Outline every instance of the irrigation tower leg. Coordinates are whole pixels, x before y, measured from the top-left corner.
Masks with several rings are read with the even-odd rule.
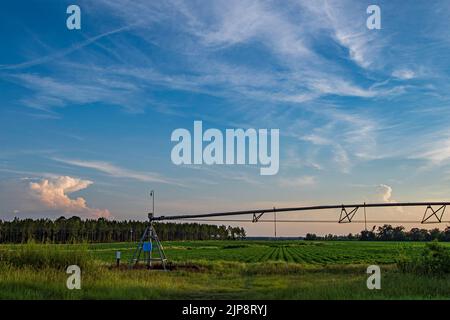
[[[142,252],[143,246],[147,232],[148,228],[147,226],[144,232],[139,241],[135,251],[134,251],[131,261],[130,259],[130,263],[129,267],[131,268],[135,265],[136,265],[140,258],[140,256]]]
[[[162,264],[164,270],[166,270],[166,263],[167,259],[162,245],[157,235],[156,231],[153,226],[152,224],[151,227],[153,237],[153,241],[154,240],[160,256],[160,260]]]

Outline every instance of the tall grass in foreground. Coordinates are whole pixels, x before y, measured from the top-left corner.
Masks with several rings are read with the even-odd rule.
[[[70,249],[62,247],[58,245],[46,244],[37,244],[33,242],[29,242],[29,243],[18,245],[11,248],[5,248],[0,251],[0,263],[7,264],[16,267],[28,267],[40,269],[44,268],[65,269],[70,265],[77,265],[83,268],[89,267],[93,265],[94,261],[87,244],[83,244],[71,247]]]
[[[382,290],[368,290],[366,285],[367,275],[364,267],[347,265],[334,269],[327,269],[317,266],[286,265],[286,269],[281,272],[275,267],[280,264],[271,265],[269,270],[264,270],[265,263],[253,263],[246,265],[230,263],[211,262],[197,271],[180,269],[169,271],[138,269],[134,270],[113,268],[103,264],[94,270],[90,269],[82,274],[81,290],[67,290],[66,285],[67,274],[63,271],[50,268],[36,269],[25,267],[0,266],[0,299],[226,299],[250,299],[254,300],[267,299],[450,299],[450,275],[439,278],[398,272],[394,269],[383,267]]]
[[[407,273],[412,273],[424,275],[439,275],[450,274],[450,251],[447,247],[440,245],[438,242],[434,241],[430,243],[427,243],[420,255],[411,257],[401,257],[397,263],[397,265],[400,271]]]

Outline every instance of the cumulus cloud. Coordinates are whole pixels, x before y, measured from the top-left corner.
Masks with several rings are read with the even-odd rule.
[[[393,201],[395,200],[391,199],[392,193],[392,187],[389,186],[384,184],[381,184],[377,186],[377,197],[383,201],[384,202],[395,202]]]
[[[87,204],[85,199],[81,197],[77,197],[76,199],[71,199],[68,195],[74,192],[85,189],[93,183],[92,181],[75,178],[67,176],[52,177],[54,178],[43,179],[37,182],[29,182],[29,190],[32,196],[39,200],[39,202],[49,209],[58,210],[63,212],[84,215],[94,217],[110,217],[110,212],[106,209],[100,209],[90,208]]]
[[[380,201],[388,203],[393,203],[398,202],[398,201],[392,198],[392,196],[393,190],[391,186],[384,184],[380,184],[376,186],[376,201]],[[403,207],[396,207],[394,208],[388,208],[384,209],[385,212],[400,213],[404,213]]]

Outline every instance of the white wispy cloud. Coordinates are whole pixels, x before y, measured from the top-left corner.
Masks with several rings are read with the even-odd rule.
[[[301,177],[283,178],[279,179],[278,183],[281,187],[296,188],[310,187],[315,185],[317,184],[316,177],[312,176],[299,176]]]
[[[344,30],[354,26],[347,25],[349,19],[342,19],[341,14],[346,11],[355,11],[350,3],[340,3],[302,1],[290,4],[295,10],[284,9],[269,1],[244,0],[240,1],[217,1],[201,4],[194,2],[173,1],[150,3],[143,1],[97,1],[94,5],[123,20],[124,27],[103,33],[65,51],[83,50],[83,55],[89,59],[89,67],[66,54],[56,53],[61,58],[54,62],[57,72],[51,77],[38,74],[22,73],[11,75],[35,93],[21,100],[24,104],[39,109],[46,110],[71,104],[82,104],[101,102],[120,106],[128,110],[141,110],[150,107],[163,111],[168,108],[158,108],[148,93],[148,88],[159,87],[217,95],[232,100],[238,97],[272,103],[289,102],[301,104],[331,95],[351,97],[370,98],[396,94],[398,91],[373,85],[359,86],[346,73],[341,65],[317,52],[314,47],[317,40],[337,35],[344,39],[349,37]],[[246,66],[235,61],[215,58],[215,52],[243,44],[260,43],[282,68],[263,68]],[[186,48],[179,53],[183,60],[183,72],[173,72],[169,74],[157,68],[148,57],[149,44],[177,50],[180,45]],[[156,28],[169,24],[182,35],[172,41],[150,32]],[[145,45],[139,47],[120,36],[123,30],[142,39]],[[117,54],[102,55],[97,48],[107,38],[110,51],[123,53],[117,59]],[[359,45],[349,45],[350,49],[357,46],[360,52]],[[29,65],[25,64],[19,68],[24,69]],[[95,42],[95,47],[87,45]],[[92,77],[93,70],[97,76]]]
[[[284,133],[288,136],[307,142],[316,147],[316,151],[310,150],[318,157],[317,153],[321,150],[330,150],[332,157],[322,157],[321,161],[332,161],[339,170],[344,173],[349,173],[354,165],[363,161],[381,157],[380,153],[380,149],[377,144],[378,131],[383,127],[383,123],[372,118],[369,114],[345,112],[331,105],[319,105],[323,108],[314,108],[311,114],[311,124],[292,122],[284,128]],[[319,123],[323,122],[323,125],[318,125],[315,121],[316,118],[320,119]]]
[[[416,72],[406,68],[380,70],[386,63],[385,49],[390,47],[389,37],[380,38],[380,32],[368,30],[365,26],[366,19],[365,4],[352,1],[288,1],[287,6],[279,6],[277,2],[252,0],[200,2],[169,1],[159,2],[114,0],[84,4],[116,18],[125,26],[99,35],[77,45],[39,60],[17,65],[7,77],[32,91],[20,101],[28,106],[46,111],[73,104],[103,103],[122,107],[127,110],[140,111],[150,108],[167,113],[188,116],[193,114],[191,108],[174,108],[161,101],[154,102],[152,89],[170,89],[217,96],[227,100],[227,118],[247,123],[256,118],[258,122],[285,128],[287,135],[299,137],[317,147],[330,150],[333,154],[332,161],[344,172],[349,172],[356,161],[378,157],[378,133],[382,122],[372,114],[349,108],[329,108],[327,99],[350,97],[365,101],[401,96],[407,89],[396,81],[386,81],[392,77],[406,80],[416,76]],[[262,65],[231,58],[227,55],[232,49],[245,51],[248,46],[256,46],[271,63]],[[166,69],[148,56],[154,46],[172,53],[176,52],[175,67]],[[103,172],[143,178],[149,180],[157,177],[134,172],[115,170],[102,164]],[[55,71],[51,76],[27,71],[27,67],[46,62]],[[308,127],[299,128],[289,125],[295,117],[307,117],[314,128],[305,134]],[[205,108],[200,115],[206,118],[217,118],[218,108]],[[74,50],[81,50],[89,65],[68,54]],[[332,43],[331,50],[338,48],[331,57],[317,48]],[[124,37],[125,33],[140,39],[139,44]],[[173,37],[153,31],[159,29],[173,32]],[[303,114],[291,112],[295,108],[304,109]],[[351,67],[341,61],[346,59],[350,60]],[[170,24],[171,30],[164,29]],[[379,73],[371,74],[374,69]]]
[[[409,159],[415,159],[423,160],[426,162],[424,166],[421,167],[421,169],[428,169],[445,165],[450,163],[450,134],[447,129],[442,131],[434,133],[422,138],[419,143],[409,147],[408,149],[403,152],[409,152]]]
[[[198,7],[198,3],[188,3],[177,1],[149,5],[145,2],[139,1],[123,3],[100,2],[123,19],[125,23],[148,16],[152,23],[166,23],[174,20],[174,27],[186,34],[182,39],[182,44],[195,54],[184,56],[193,72],[189,75],[174,74],[157,77],[160,84],[176,88],[184,87],[191,90],[195,87],[205,90],[210,85],[221,85],[229,90],[256,97],[296,101],[305,101],[327,95],[353,96],[369,98],[387,93],[373,88],[364,88],[353,83],[351,79],[343,77],[343,70],[337,63],[318,54],[313,48],[315,38],[325,31],[333,35],[346,33],[340,29],[350,29],[355,27],[341,14],[347,10],[355,11],[350,3],[342,4],[324,2],[325,10],[321,4],[316,5],[310,1],[299,2],[298,14],[282,9],[271,2],[251,0],[247,1],[217,1],[202,5],[202,11]],[[245,43],[259,42],[288,70],[280,74],[271,70],[252,69],[211,58],[215,51]],[[156,70],[141,71],[142,65],[133,72],[143,79],[154,81],[157,74]],[[135,29],[139,36],[149,41],[154,35],[145,36],[145,32],[147,25]],[[355,51],[360,51],[369,46],[360,45],[348,45]],[[179,41],[175,44],[165,41],[165,45],[178,47]],[[373,53],[375,47],[371,45],[367,51]],[[302,14],[304,8],[308,9],[308,14]],[[346,24],[342,27],[338,22],[342,20]],[[371,36],[363,35],[360,39],[367,39]],[[321,25],[321,21],[326,21],[326,26]],[[142,61],[141,56],[136,56],[138,61]],[[131,71],[127,65],[123,70]],[[312,19],[320,22],[311,24]],[[277,86],[277,90],[268,90]],[[192,57],[196,60],[189,62]],[[191,44],[189,36],[193,38]],[[361,56],[361,52],[354,55]]]
[[[379,37],[376,32],[372,32],[365,27],[367,16],[365,13],[364,2],[319,0],[320,1],[299,1],[300,7],[304,8],[312,15],[311,20],[315,22],[312,23],[316,31],[325,30],[330,32],[330,36],[339,44],[348,49],[348,58],[353,61],[362,68],[370,68],[379,59],[380,49],[386,45],[384,40]]]
[[[172,179],[163,177],[159,174],[155,173],[141,172],[128,169],[117,166],[107,162],[101,161],[88,161],[84,160],[72,159],[52,158],[52,160],[75,166],[92,169],[102,172],[112,177],[133,179],[138,181],[147,182],[161,183],[166,184],[181,185],[180,183]]]
[[[6,65],[0,65],[0,70],[10,70],[26,68],[38,65],[47,63],[55,60],[60,59],[70,54],[87,46],[92,44],[101,39],[130,29],[133,25],[128,25],[130,26],[125,26],[106,32],[100,34],[89,38],[79,43],[74,44],[68,48],[59,50],[48,55],[35,59],[16,64]]]
[[[130,84],[123,81],[114,81],[111,79],[103,79],[100,77],[93,77],[86,74],[74,78],[73,75],[68,78],[62,75],[50,77],[37,74],[24,74],[13,74],[9,78],[16,82],[20,82],[22,86],[30,89],[34,94],[22,99],[22,103],[29,107],[42,110],[49,111],[53,108],[63,107],[72,104],[85,104],[97,102],[103,102],[123,107],[125,109],[132,109],[131,106],[136,109],[141,105],[133,95],[137,92],[137,88]]]
[[[414,71],[407,69],[396,69],[392,74],[392,76],[403,80],[407,80],[412,79],[416,77],[416,73]]]

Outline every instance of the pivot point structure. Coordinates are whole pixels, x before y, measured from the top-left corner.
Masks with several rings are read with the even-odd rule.
[[[136,267],[140,260],[144,260],[148,269],[152,268],[152,262],[160,262],[164,270],[166,270],[166,265],[167,259],[162,245],[158,237],[155,229],[153,225],[154,217],[154,200],[155,194],[153,190],[149,193],[152,198],[152,212],[148,213],[148,217],[149,221],[145,229],[135,250],[130,262],[130,268]],[[153,255],[154,247],[157,250],[158,254],[157,256]]]

